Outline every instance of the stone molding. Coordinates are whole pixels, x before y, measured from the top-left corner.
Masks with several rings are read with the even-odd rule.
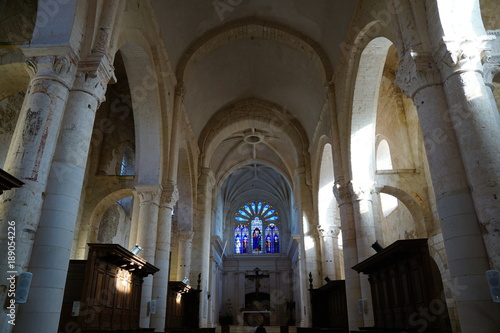
[[[183,101],[186,93],[186,89],[185,85],[183,81],[179,81],[175,87],[175,96],[178,97],[180,97]]]
[[[180,242],[185,242],[187,241],[192,242],[193,237],[195,233],[192,231],[179,231],[177,235],[179,243]]]

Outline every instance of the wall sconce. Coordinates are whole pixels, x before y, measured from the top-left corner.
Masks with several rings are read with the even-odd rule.
[[[142,246],[141,248],[137,243],[134,248],[130,251],[135,255],[136,255],[142,250]]]

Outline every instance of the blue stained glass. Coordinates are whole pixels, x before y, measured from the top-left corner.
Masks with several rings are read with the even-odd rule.
[[[234,219],[236,227],[234,230],[234,254],[248,254],[279,253],[280,242],[279,235],[279,228],[272,221],[276,221],[279,219],[278,214],[273,207],[265,202],[256,200],[257,201],[250,201],[241,206],[235,215]]]
[[[243,216],[251,217],[246,213],[248,212],[242,211],[244,210],[239,210],[239,213]]]
[[[265,217],[267,217],[271,215],[275,212],[275,210],[272,210],[268,211],[265,215]]]

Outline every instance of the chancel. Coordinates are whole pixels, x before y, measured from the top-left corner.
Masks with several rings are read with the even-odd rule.
[[[494,0],[69,0],[0,1],[0,271],[0,333],[147,333],[248,333],[251,326],[264,324],[268,333],[368,332],[399,333],[500,333],[499,289],[500,263],[500,112],[500,1]],[[11,288],[17,278],[19,296],[13,297]]]

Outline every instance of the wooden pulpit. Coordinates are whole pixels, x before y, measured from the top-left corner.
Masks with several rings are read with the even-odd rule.
[[[89,244],[88,260],[71,260],[69,267],[59,327],[59,332],[78,331],[83,333],[114,332],[126,331],[131,333],[152,331],[150,329],[143,329],[139,327],[139,321],[142,283],[144,277],[156,273],[159,269],[148,263],[142,258],[132,253],[118,244]]]

